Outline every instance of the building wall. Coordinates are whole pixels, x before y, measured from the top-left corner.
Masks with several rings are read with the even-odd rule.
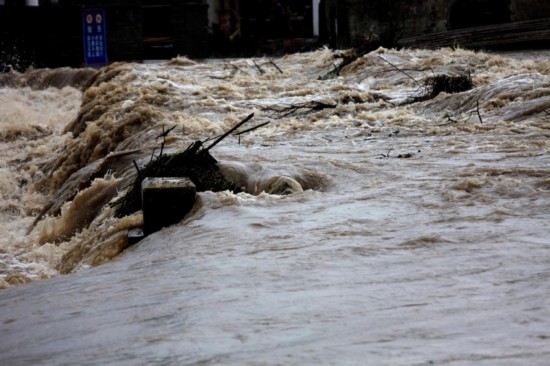
[[[324,38],[331,46],[341,48],[351,46],[354,42],[368,37],[372,34],[376,34],[385,46],[392,46],[400,38],[474,26],[478,26],[550,17],[550,1],[546,0],[394,0],[367,1],[361,0],[322,0],[320,5],[321,21],[325,28],[321,32]]]
[[[291,52],[301,48],[309,41],[314,38],[313,4],[318,4],[318,0],[208,0],[209,30],[211,38],[211,50],[213,55],[218,56],[228,55],[237,56],[248,56],[260,54],[274,54]]]
[[[546,0],[535,1],[521,0],[512,0],[510,6],[513,21],[519,21],[537,19],[550,17],[550,1]]]
[[[26,1],[16,0],[7,0],[0,7],[0,64],[9,64],[18,69],[24,69],[30,65],[41,67],[82,66],[84,61],[82,13],[83,8],[104,8],[106,21],[107,54],[109,62],[122,61],[139,61],[150,55],[145,53],[143,24],[146,0],[140,1],[118,0],[101,1],[61,0],[39,0],[38,6],[27,6]],[[165,4],[168,9],[163,24],[163,34],[168,41],[168,51],[163,53],[162,59],[181,55],[192,57],[204,57],[208,55],[207,9],[206,0],[148,0],[156,4]]]
[[[209,55],[208,40],[208,5],[202,1],[172,1],[172,29],[174,40],[174,56],[181,55],[191,57],[205,57]]]
[[[22,70],[30,65],[51,67],[68,66],[81,66],[83,62],[82,8],[105,8],[107,33],[107,53],[110,62],[140,60],[148,58],[169,58],[179,55],[193,57],[253,55],[274,52],[291,52],[301,49],[303,44],[295,40],[312,38],[317,32],[321,42],[336,48],[348,48],[376,35],[383,46],[392,47],[402,38],[467,27],[545,18],[550,18],[550,0],[277,0],[290,10],[283,19],[274,12],[274,0],[114,0],[97,1],[73,0],[0,0],[0,64],[18,64]],[[312,14],[319,14],[316,20]]]
[[[12,65],[18,69],[24,69],[31,65],[42,67],[47,66],[51,67],[73,65],[78,66],[83,58],[82,17],[79,8],[68,8],[10,7],[0,7],[0,45],[3,54],[0,62]]]

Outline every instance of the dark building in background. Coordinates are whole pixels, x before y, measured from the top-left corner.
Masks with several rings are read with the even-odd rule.
[[[207,5],[205,1],[161,0],[126,1],[122,0],[98,1],[42,0],[36,1],[0,0],[0,62],[23,69],[30,65],[41,67],[82,66],[84,61],[83,19],[82,14],[83,9],[102,8],[105,12],[106,23],[107,53],[109,62],[122,61],[139,61],[150,58],[167,58],[182,55],[193,57],[204,57],[208,55],[208,30]]]
[[[459,40],[466,46],[479,47],[490,47],[499,43],[489,40],[500,37],[504,39],[500,44],[512,47],[525,47],[534,46],[547,47],[550,42],[550,0],[375,0],[371,1],[359,0],[321,0],[321,38],[333,48],[347,48],[364,39],[368,39],[373,34],[380,38],[381,43],[387,47],[410,44],[402,41],[408,38],[424,36],[431,34],[444,33],[436,45],[445,45],[444,37],[451,41],[454,34],[460,34]],[[480,40],[476,43],[469,41],[480,37],[481,31],[486,32],[486,41]],[[471,38],[465,34],[464,29],[471,29]],[[474,28],[487,27],[478,31]],[[420,46],[429,46],[429,43],[424,43]]]
[[[83,20],[82,15],[83,9],[104,9],[105,17],[108,62],[139,61],[149,59],[168,59],[179,55],[194,58],[218,56],[249,56],[264,53],[276,54],[300,50],[304,44],[314,39],[312,4],[318,4],[318,0],[227,0],[140,0],[136,1],[118,0],[93,1],[73,0],[0,0],[0,63],[9,64],[19,69],[24,69],[30,65],[41,67],[82,66],[84,62]]]
[[[314,41],[314,5],[319,1],[305,0],[209,0],[209,26],[211,38],[211,50],[214,55],[234,54],[245,55],[271,54],[284,53],[297,51]]]
[[[143,54],[137,59],[164,59],[179,56],[186,56],[194,58],[201,58],[209,56],[208,35],[208,6],[205,0],[141,0],[140,13],[142,21],[142,27],[141,37],[143,48]]]
[[[490,40],[501,39],[500,43],[514,47],[547,46],[550,42],[550,0],[542,0],[139,0],[135,1],[117,0],[93,1],[71,0],[0,0],[0,63],[22,69],[30,65],[41,67],[82,66],[84,62],[83,9],[102,8],[105,13],[108,62],[139,61],[149,59],[168,59],[179,55],[194,58],[234,56],[247,56],[274,55],[306,50],[327,45],[332,48],[348,48],[375,37],[382,46],[441,46],[456,42],[463,46],[486,47],[499,44]],[[479,31],[478,27],[493,27]],[[481,34],[485,39],[475,39]]]

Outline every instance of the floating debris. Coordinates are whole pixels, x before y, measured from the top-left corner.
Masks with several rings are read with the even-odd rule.
[[[215,192],[229,190],[236,193],[241,192],[241,188],[226,178],[220,171],[217,160],[210,155],[209,150],[251,119],[255,114],[250,114],[204,149],[202,141],[197,141],[190,145],[185,151],[173,154],[163,154],[164,140],[161,146],[160,154],[156,159],[152,158],[146,166],[140,169],[135,161],[134,162],[137,171],[137,175],[132,186],[122,198],[116,201],[112,205],[117,207],[115,217],[121,217],[129,215],[142,209],[142,183],[147,178],[169,177],[174,178],[188,178],[195,186],[197,191],[211,191]],[[164,139],[173,129],[168,129],[158,136]]]
[[[142,183],[145,178],[172,177],[186,177],[190,179],[196,187],[197,191],[222,191],[229,190],[235,192],[239,192],[242,190],[232,182],[226,179],[219,170],[216,159],[209,154],[208,150],[204,148],[201,141],[197,141],[188,147],[185,151],[173,154],[163,154],[152,160],[144,167],[140,169],[136,163],[137,175],[132,186],[122,198],[113,203],[116,208],[115,216],[118,217],[129,215],[142,209],[142,200],[141,195]]]
[[[443,92],[450,94],[458,93],[470,90],[473,86],[471,75],[469,73],[456,76],[452,76],[441,74],[431,76],[425,79],[421,86],[417,91],[420,91],[420,95],[409,98],[405,103],[408,104],[429,100],[434,98]]]

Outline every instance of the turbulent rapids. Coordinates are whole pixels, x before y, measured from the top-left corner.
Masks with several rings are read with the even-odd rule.
[[[458,49],[424,50],[393,50],[380,48],[343,67],[335,78],[324,78],[341,60],[341,53],[326,49],[281,57],[194,61],[181,56],[163,63],[115,63],[101,69],[46,69],[0,75],[0,181],[2,234],[0,244],[0,302],[4,316],[0,359],[18,362],[46,360],[62,364],[62,351],[83,362],[118,363],[112,354],[131,343],[129,354],[151,362],[261,363],[268,354],[266,363],[356,363],[367,352],[375,363],[420,364],[433,360],[438,364],[459,364],[504,359],[510,364],[542,364],[549,356],[550,224],[550,60],[528,54],[495,54]],[[170,154],[185,150],[194,142],[216,139],[252,112],[255,119],[211,149],[221,173],[240,190],[201,191],[195,209],[182,221],[129,248],[127,232],[143,224],[141,212],[116,216],[116,204],[134,182],[137,171],[161,153]],[[3,311],[17,304],[32,309],[45,301],[41,291],[51,292],[72,303],[71,284],[111,300],[117,319],[128,327],[135,315],[117,300],[117,294],[159,316],[142,336],[112,329],[120,341],[82,354],[59,346],[60,339],[35,329],[35,341],[45,345],[29,353],[11,345],[26,326],[24,313]],[[471,85],[456,92],[444,91],[417,99],[435,75],[470,76]],[[155,310],[132,296],[132,289],[154,300]],[[92,312],[110,312],[86,297]],[[92,327],[95,316],[73,317]],[[100,286],[121,281],[127,285],[110,289]],[[182,302],[180,308],[159,293]],[[65,311],[79,311],[76,303]]]

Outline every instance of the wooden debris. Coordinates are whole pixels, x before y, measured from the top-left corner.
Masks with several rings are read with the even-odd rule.
[[[476,100],[476,110],[478,117],[480,121],[480,123],[484,123],[483,122],[480,112],[479,107],[479,102],[480,101]]]
[[[236,192],[240,192],[240,188],[228,180],[222,175],[217,166],[217,161],[210,155],[206,149],[202,148],[202,141],[197,141],[192,144],[183,152],[172,154],[164,154],[151,161],[145,166],[138,170],[135,181],[125,196],[124,196],[112,205],[117,207],[115,216],[120,217],[127,216],[142,209],[141,194],[141,185],[143,180],[148,177],[188,177],[195,185],[198,191],[219,191],[230,190]]]
[[[255,115],[252,113],[245,118],[240,122],[218,138],[205,149],[202,141],[197,141],[191,144],[185,151],[173,154],[163,154],[161,148],[161,154],[157,157],[152,157],[148,164],[140,169],[134,161],[137,172],[134,182],[125,195],[111,205],[117,207],[115,211],[115,216],[120,217],[129,215],[142,209],[142,183],[144,179],[149,178],[170,177],[174,178],[181,177],[187,177],[195,186],[197,191],[221,191],[228,190],[239,193],[242,189],[224,177],[218,167],[216,159],[211,156],[209,151],[221,141],[251,119]],[[159,136],[164,138],[172,129],[165,131]]]
[[[214,147],[217,144],[233,132],[245,123],[249,121],[254,115],[254,113],[252,113],[232,128],[218,138],[210,145],[205,150],[207,151]]]
[[[473,85],[471,76],[469,73],[456,76],[451,76],[443,74],[434,75],[425,79],[421,87],[417,91],[420,95],[414,95],[408,98],[405,102],[405,104],[410,104],[422,101],[433,99],[442,92],[449,93],[449,94],[463,92],[472,89]]]
[[[267,111],[272,111],[280,114],[274,118],[283,118],[298,112],[299,111],[303,111],[303,114],[307,114],[313,112],[319,111],[325,109],[332,109],[337,107],[337,104],[327,103],[329,102],[317,101],[313,100],[311,101],[283,106],[278,105],[274,106],[263,107],[262,110]]]
[[[399,68],[395,65],[381,56],[378,57],[387,63],[395,69],[414,81],[417,84],[419,84],[418,80],[417,80],[409,74],[404,70]]]
[[[342,53],[341,55],[342,61],[338,65],[334,64],[333,69],[324,74],[318,77],[318,80],[326,80],[333,79],[339,76],[342,69],[346,66],[352,63],[361,57],[368,53],[377,49],[381,45],[380,41],[377,36],[371,33],[369,36],[357,42],[357,46],[351,49],[349,53]]]
[[[262,123],[258,125],[252,127],[245,130],[234,133],[234,135],[239,136],[245,133],[250,132],[266,125],[270,123],[270,121],[268,121],[263,123]]]
[[[281,68],[272,60],[274,59],[270,59],[269,61],[271,65],[275,67],[279,72],[280,73],[282,74],[283,72]]]
[[[252,60],[254,65],[260,74],[265,74],[265,72],[258,63],[254,60]]]

